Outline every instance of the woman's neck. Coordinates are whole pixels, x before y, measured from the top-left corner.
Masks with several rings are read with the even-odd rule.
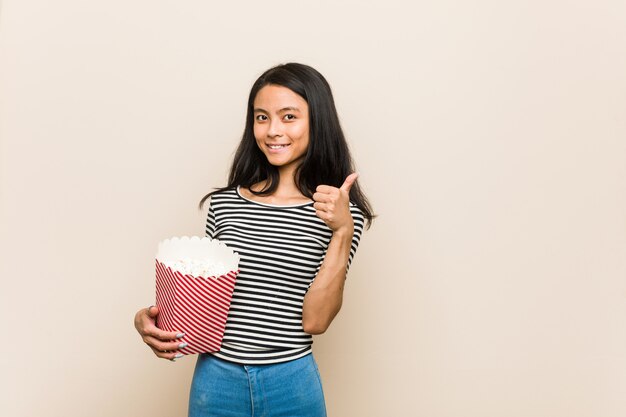
[[[279,169],[279,181],[276,190],[271,195],[265,196],[254,196],[255,200],[261,201],[272,204],[296,204],[311,201],[303,195],[297,187],[294,178],[295,169]],[[260,191],[266,186],[267,182],[265,180],[251,186],[250,189],[256,192]]]

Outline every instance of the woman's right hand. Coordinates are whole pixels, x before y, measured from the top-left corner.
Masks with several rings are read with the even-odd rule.
[[[141,336],[143,340],[153,351],[157,357],[170,360],[175,360],[183,355],[175,351],[181,349],[188,345],[177,340],[184,336],[184,333],[174,332],[170,332],[164,331],[156,327],[155,321],[159,311],[155,305],[148,308],[143,308],[136,313],[134,320],[134,324],[136,329]]]

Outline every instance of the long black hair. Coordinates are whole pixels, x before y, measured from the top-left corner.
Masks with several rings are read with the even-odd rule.
[[[348,175],[354,172],[354,166],[347,142],[341,128],[330,86],[324,77],[315,69],[307,65],[296,63],[287,63],[270,68],[261,75],[253,85],[249,94],[245,128],[242,138],[234,157],[226,187],[218,188],[203,197],[199,204],[200,209],[212,194],[239,186],[247,187],[254,195],[270,195],[277,189],[279,181],[278,168],[270,164],[257,145],[254,134],[254,101],[259,90],[267,85],[277,85],[285,87],[299,95],[307,102],[309,111],[309,144],[303,161],[294,172],[296,186],[303,195],[311,199],[318,185],[328,185],[340,187]],[[361,209],[369,227],[375,215],[368,200],[360,188],[357,180],[350,189],[349,195],[352,202]],[[259,191],[251,190],[251,185],[266,180],[264,189]]]

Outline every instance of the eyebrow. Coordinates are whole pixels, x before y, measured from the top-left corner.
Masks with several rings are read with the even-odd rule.
[[[284,107],[279,110],[278,113],[281,113],[287,111],[291,111],[300,112],[300,110],[296,107]],[[267,113],[269,112],[261,108],[256,108],[255,107],[254,112],[260,112]]]

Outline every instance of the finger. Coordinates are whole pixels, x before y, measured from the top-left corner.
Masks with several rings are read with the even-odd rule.
[[[154,348],[151,348],[153,352],[157,357],[174,361],[176,359],[183,356],[181,353],[175,352],[163,352],[158,350]]]
[[[152,305],[147,308],[147,313],[149,317],[154,318],[158,315],[159,311],[158,307]]]
[[[334,213],[332,211],[316,210],[316,216],[323,220],[328,225],[330,221],[332,223],[336,217]]]
[[[328,220],[329,216],[329,215],[326,211],[316,210],[316,216],[326,222]]]
[[[349,193],[350,189],[356,180],[359,174],[357,173],[351,173],[346,179],[340,188],[340,189]]]
[[[320,211],[324,211],[324,212],[328,210],[328,207],[326,203],[315,202],[313,205],[316,210]]]
[[[155,324],[153,319],[149,318],[143,321],[139,331],[142,336],[152,336],[164,341],[169,341],[182,338],[184,335],[184,333],[175,331],[165,331],[158,328]]]
[[[318,185],[316,188],[316,192],[327,194],[330,194],[339,190],[337,187],[335,187],[327,185]]]
[[[151,306],[146,309],[146,312],[148,317],[147,324],[145,318],[143,321],[143,325],[141,331],[142,336],[147,335],[153,336],[159,339],[168,341],[175,339],[179,339],[183,337],[184,333],[176,331],[165,331],[158,328],[155,323],[155,319],[158,314],[158,307],[154,306]]]
[[[183,337],[185,333],[173,331],[165,331],[158,328],[159,327],[149,325],[144,327],[142,334],[144,336],[151,336],[163,341],[169,341],[179,339]]]
[[[188,344],[184,342],[176,342],[178,341],[170,342],[164,342],[151,336],[145,336],[143,339],[146,344],[152,348],[163,352],[167,352],[185,348]]]
[[[330,202],[333,198],[332,194],[326,193],[317,192],[313,194],[313,200],[317,202],[320,202],[325,203]]]

